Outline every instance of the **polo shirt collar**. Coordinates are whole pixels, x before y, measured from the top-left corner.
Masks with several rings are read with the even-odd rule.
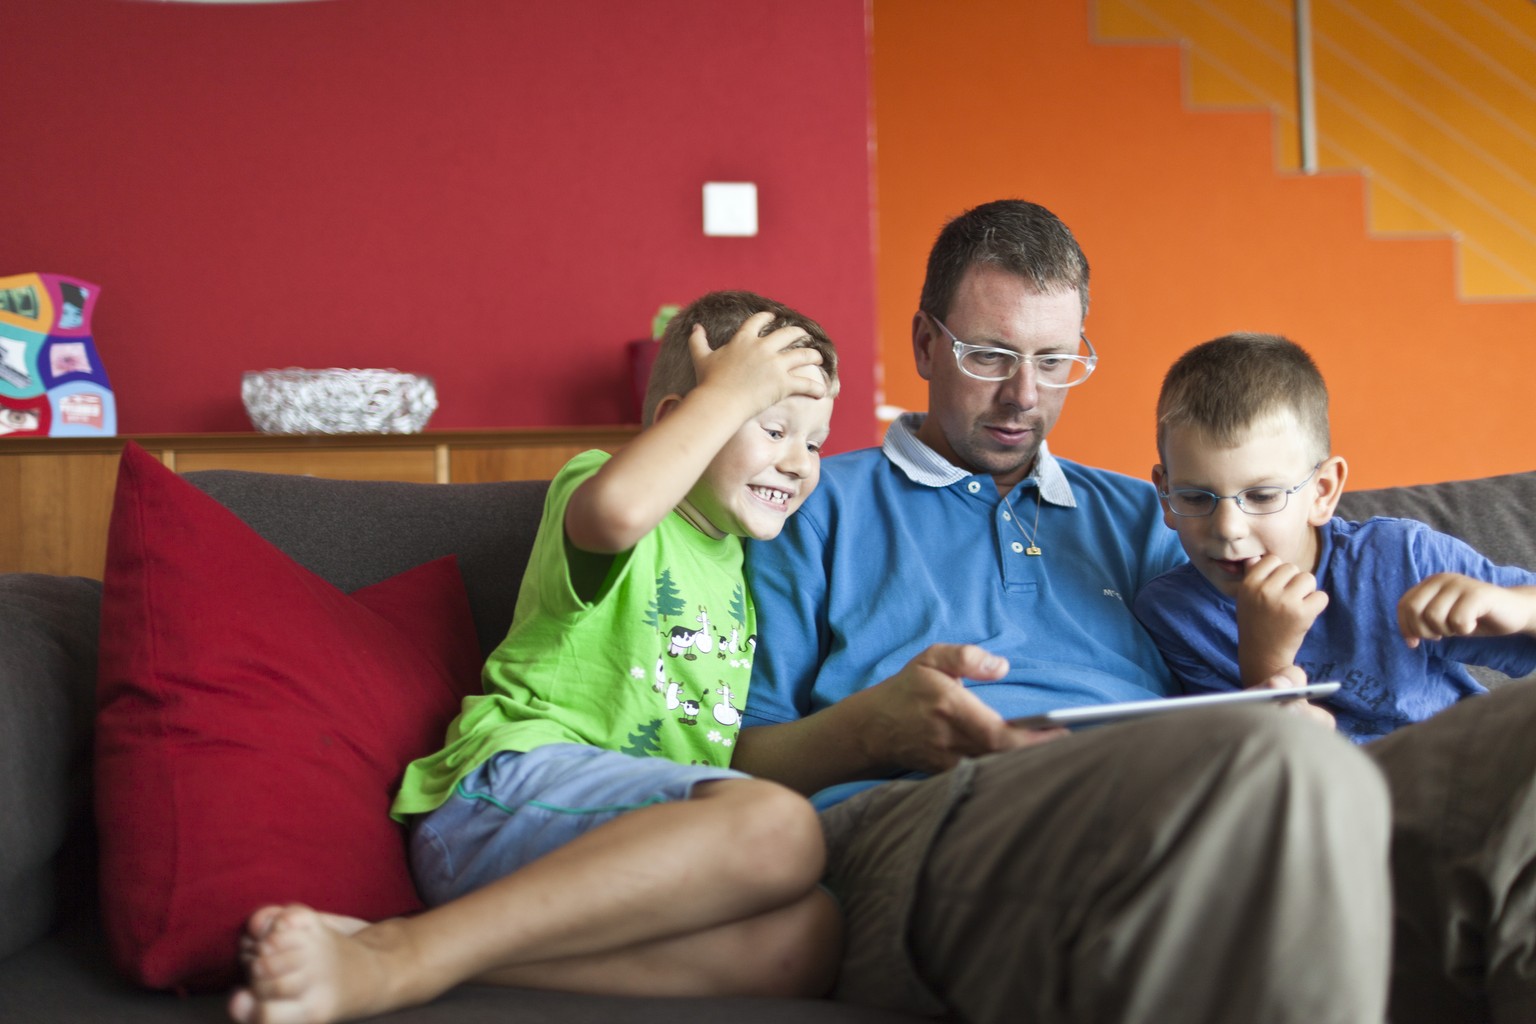
[[[950,486],[975,475],[960,468],[919,440],[916,433],[926,414],[908,412],[892,421],[883,440],[882,453],[914,483],[935,488]],[[1026,480],[1034,480],[1039,487],[1041,500],[1059,506],[1076,508],[1075,497],[1061,465],[1049,451],[1047,443],[1042,440],[1033,474]]]

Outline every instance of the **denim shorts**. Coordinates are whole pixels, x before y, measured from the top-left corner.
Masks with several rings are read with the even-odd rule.
[[[438,809],[416,817],[411,827],[410,864],[420,897],[430,906],[440,905],[505,876],[624,813],[655,804],[688,799],[695,785],[705,781],[748,778],[728,768],[681,764],[662,758],[639,758],[599,748],[569,744],[541,746],[527,753],[503,752],[491,758],[457,784],[454,794]]]

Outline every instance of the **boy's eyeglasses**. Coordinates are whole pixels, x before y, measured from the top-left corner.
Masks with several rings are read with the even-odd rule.
[[[1089,351],[1087,356],[1053,353],[1039,353],[1029,356],[1007,349],[969,344],[961,341],[936,317],[924,311],[925,315],[937,326],[952,343],[954,356],[961,372],[975,379],[993,382],[1008,380],[1015,376],[1022,364],[1027,363],[1033,367],[1037,384],[1043,387],[1056,388],[1072,387],[1082,383],[1091,375],[1097,364],[1096,350],[1085,334],[1079,336]]]
[[[1203,489],[1187,488],[1159,491],[1160,496],[1175,516],[1192,518],[1210,517],[1221,500],[1232,500],[1246,515],[1267,515],[1280,512],[1287,507],[1290,496],[1310,483],[1323,462],[1317,462],[1304,480],[1291,488],[1268,486],[1250,487],[1230,496],[1222,496]]]

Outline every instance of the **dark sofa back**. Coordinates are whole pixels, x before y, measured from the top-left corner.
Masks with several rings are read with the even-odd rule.
[[[444,485],[346,481],[234,471],[189,472],[187,479],[225,505],[300,563],[346,591],[372,584],[435,557],[458,554],[483,652],[487,653],[505,636],[541,513],[547,481]],[[1338,513],[1349,520],[1379,515],[1415,518],[1464,540],[1497,562],[1536,569],[1536,470],[1481,479],[1345,492]]]
[[[1416,519],[1463,540],[1495,562],[1536,570],[1536,470],[1479,479],[1351,492],[1346,489],[1337,512],[1345,519],[1358,520],[1377,515]]]
[[[212,470],[185,474],[188,480],[236,513],[241,519],[299,563],[347,592],[380,581],[432,559],[456,554],[470,599],[482,652],[487,654],[503,639],[510,624],[520,582],[539,523],[547,481],[527,481],[450,485],[337,480],[236,471]]]

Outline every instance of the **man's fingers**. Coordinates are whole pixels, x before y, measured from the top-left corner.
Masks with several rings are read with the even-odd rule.
[[[968,678],[984,681],[995,681],[1003,677],[1009,668],[1007,660],[991,653],[976,645],[964,644],[934,644],[915,656],[913,662],[957,679]]]
[[[969,690],[963,690],[956,696],[951,726],[957,738],[956,748],[962,753],[968,755],[979,755],[1009,748],[1015,745],[1012,729],[998,713]]]

